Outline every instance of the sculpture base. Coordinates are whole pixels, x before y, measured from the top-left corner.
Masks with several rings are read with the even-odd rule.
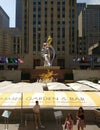
[[[36,66],[35,69],[56,69],[54,70],[60,69],[60,66]]]

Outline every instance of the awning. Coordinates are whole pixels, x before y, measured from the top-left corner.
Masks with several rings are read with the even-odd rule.
[[[100,90],[100,84],[94,83],[87,80],[81,80],[76,82],[86,85],[87,85],[98,90],[99,92]]]
[[[5,81],[3,82],[1,82],[0,85],[0,92],[3,93],[14,93],[29,92],[40,92],[38,93],[43,92],[43,86],[46,84],[40,83],[35,82],[37,83],[28,83],[22,82],[16,83],[12,83]]]
[[[50,91],[54,91],[63,90],[61,91],[68,90],[66,91],[71,90],[72,90],[72,88],[67,86],[63,83],[57,82],[50,82],[48,83],[47,84],[48,90]]]
[[[76,82],[74,83],[69,83],[65,84],[67,85],[75,91],[99,91],[97,89],[87,85]],[[99,87],[100,87],[100,86],[99,85]]]
[[[70,107],[81,107],[79,106],[87,107],[91,107],[100,108],[100,92],[82,92],[66,91],[68,92],[64,91],[45,91],[41,93],[29,93],[31,92],[27,93],[0,93],[0,108],[17,108],[15,109],[23,107],[24,108],[32,108],[35,103],[36,100],[38,100],[42,108],[43,107],[47,108],[51,107],[49,108],[58,107],[67,107],[65,108]]]

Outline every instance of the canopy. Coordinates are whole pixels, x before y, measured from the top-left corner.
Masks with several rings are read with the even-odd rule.
[[[51,83],[47,83],[48,90],[51,90],[49,91],[53,90],[52,91],[54,90],[58,91],[56,90],[64,90],[62,91],[67,90],[72,90],[72,88],[67,86],[63,83],[55,82],[49,82]]]
[[[69,83],[65,84],[67,85],[75,91],[99,91],[97,89],[92,87],[85,84],[78,83],[74,82],[76,83]],[[100,86],[99,85],[99,87],[100,87]]]
[[[46,108],[66,108],[73,108],[82,106],[85,107],[89,107],[89,109],[94,108],[100,108],[100,88],[100,84],[95,84],[88,81],[87,81],[84,80],[73,83],[69,83],[65,85],[65,84],[57,82],[45,83],[41,83],[37,82],[33,83],[28,83],[22,82],[18,83],[14,83],[7,81],[1,82],[0,85],[0,106],[1,110],[3,108],[15,109],[14,108],[18,109],[23,108],[32,108],[35,103],[36,100],[38,100],[41,106],[41,107]],[[48,87],[48,91],[44,91],[44,86]]]
[[[76,82],[87,85],[100,91],[100,84],[95,83],[85,80],[81,80]]]
[[[47,109],[47,107],[51,108],[56,107],[67,107],[65,108],[70,107],[81,107],[79,106],[87,107],[92,108],[90,107],[100,108],[100,101],[99,103],[100,96],[100,92],[82,92],[66,91],[45,91],[41,93],[0,93],[0,108],[17,108],[15,109],[23,107],[24,108],[29,108],[33,107],[33,104],[34,106],[36,100],[38,100],[41,106],[42,107],[46,107]]]
[[[28,83],[22,82],[16,83],[12,83],[5,81],[3,82],[1,82],[0,85],[0,92],[3,93],[13,93],[11,92],[15,93],[18,92],[16,93],[29,92],[43,92],[43,86],[46,84],[42,83],[37,83],[39,82],[33,83]]]

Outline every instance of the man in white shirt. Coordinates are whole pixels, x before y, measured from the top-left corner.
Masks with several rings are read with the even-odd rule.
[[[36,129],[38,129],[38,122],[41,128],[46,128],[42,125],[40,117],[40,106],[38,101],[34,102],[36,103],[34,107],[33,108],[33,109],[35,120]]]

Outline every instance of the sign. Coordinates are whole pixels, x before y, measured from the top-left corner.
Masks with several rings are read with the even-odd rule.
[[[56,119],[60,118],[64,115],[62,115],[62,111],[55,111],[54,114]]]
[[[38,100],[40,105],[44,107],[78,107],[82,106],[89,107],[95,107],[100,108],[100,101],[99,103],[100,96],[100,92],[83,92],[67,91],[43,91],[45,92],[37,93],[32,92],[26,93],[27,92],[19,93],[0,93],[0,107],[3,108],[13,108],[11,107],[17,108],[21,108],[23,105],[23,109],[25,107],[33,107],[33,104],[34,106],[36,100]],[[22,95],[23,93],[23,97]]]
[[[9,118],[11,114],[11,111],[5,110],[2,115],[2,117]]]

